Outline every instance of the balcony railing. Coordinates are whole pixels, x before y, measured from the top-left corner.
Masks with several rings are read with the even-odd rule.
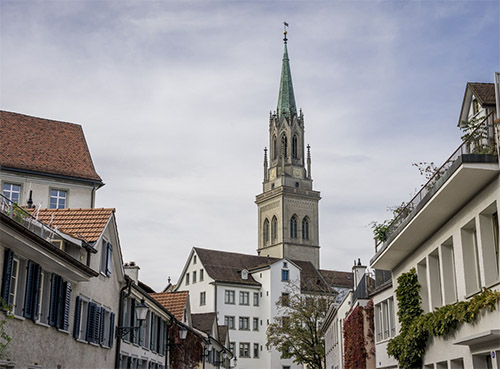
[[[482,119],[472,131],[462,137],[463,142],[440,167],[439,167],[428,181],[407,204],[399,209],[397,215],[388,226],[384,233],[384,239],[375,239],[375,251],[377,252],[380,246],[389,239],[392,235],[396,234],[399,229],[426,196],[436,185],[440,185],[446,173],[459,157],[465,154],[483,154],[497,155],[495,139],[495,129],[489,119],[492,113]]]
[[[64,238],[58,234],[55,230],[40,221],[34,217],[28,212],[0,193],[0,212],[6,215],[25,228],[47,241],[56,244],[62,245],[64,241]]]

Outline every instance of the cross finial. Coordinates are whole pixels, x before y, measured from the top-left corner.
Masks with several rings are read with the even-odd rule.
[[[284,26],[284,32],[283,30],[284,38],[283,40],[286,45],[287,41],[287,27],[289,27],[289,24],[287,22],[283,22]]]

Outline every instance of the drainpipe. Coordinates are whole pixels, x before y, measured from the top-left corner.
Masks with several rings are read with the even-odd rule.
[[[117,326],[120,326],[121,322],[123,319],[123,300],[128,297],[131,293],[132,281],[127,275],[125,275],[126,285],[120,290],[119,299],[119,308]],[[120,360],[120,355],[121,337],[115,334],[116,336],[116,341],[115,364],[115,368],[118,369],[121,367],[119,366]],[[124,292],[128,289],[127,293],[125,295]]]

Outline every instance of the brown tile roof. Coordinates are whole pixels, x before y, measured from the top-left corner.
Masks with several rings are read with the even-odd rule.
[[[215,320],[216,322],[217,317],[215,312],[211,312],[207,313],[203,313],[191,314],[192,322],[193,327],[201,331],[210,335],[212,335],[212,329],[213,325]]]
[[[318,270],[323,276],[328,284],[332,287],[353,288],[353,272],[347,272],[331,270]]]
[[[229,333],[229,329],[227,325],[220,325],[219,324],[218,329],[219,342],[224,345],[226,342],[226,337],[227,337]]]
[[[305,293],[327,293],[331,292],[331,290],[323,277],[313,265],[309,261],[291,260],[301,268],[301,291]]]
[[[222,282],[243,284],[260,286],[260,283],[256,281],[250,274],[247,280],[241,279],[241,270],[246,269],[248,270],[267,263],[279,260],[275,258],[270,258],[259,256],[205,249],[198,248],[194,248],[208,275],[217,282]]]
[[[184,311],[186,307],[189,294],[189,291],[180,291],[176,292],[169,292],[155,293],[149,294],[154,298],[170,312],[174,315],[176,319],[182,322],[183,321]]]
[[[114,215],[115,209],[95,208],[91,209],[40,209],[38,213],[38,219],[42,222],[67,234],[90,243],[97,241],[103,232],[111,216]],[[34,210],[26,209],[32,211]]]
[[[6,111],[0,111],[0,136],[2,140],[0,147],[0,166],[9,168],[26,170],[56,175],[60,175],[90,180],[94,182],[102,182],[100,176],[96,173],[81,125],[34,117]]]
[[[474,94],[478,99],[481,105],[496,105],[495,96],[495,89],[493,83],[485,83],[469,82],[468,85],[470,87]]]

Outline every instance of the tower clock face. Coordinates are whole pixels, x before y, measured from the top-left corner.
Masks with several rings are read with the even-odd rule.
[[[293,176],[296,178],[300,178],[301,176],[301,170],[299,169],[294,169],[293,172]]]

